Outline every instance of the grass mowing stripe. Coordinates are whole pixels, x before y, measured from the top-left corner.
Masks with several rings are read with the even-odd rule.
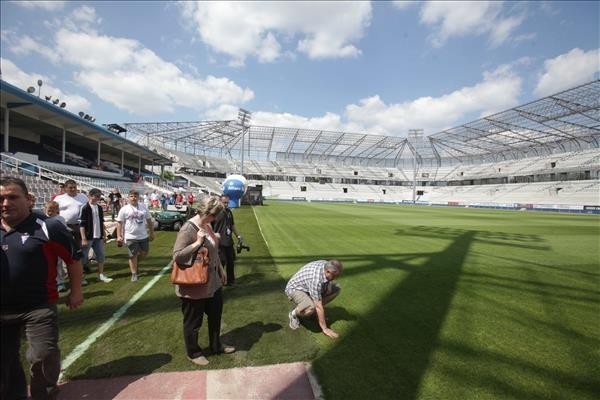
[[[261,225],[256,214],[255,207],[252,207],[253,214],[256,221],[257,226],[263,241],[267,249],[269,249],[269,245],[264,235],[262,230]]]
[[[600,254],[600,226],[598,217],[469,209],[383,205],[268,202],[266,207],[255,210],[275,261],[284,279],[292,275],[303,261],[335,255],[343,261],[345,268],[340,281],[343,291],[334,303],[326,307],[331,326],[341,337],[335,341],[327,340],[313,324],[306,324],[319,346],[319,353],[311,362],[327,400],[356,398],[383,399],[516,399],[597,399],[600,373],[600,322],[597,317],[600,303],[598,259]]]
[[[171,267],[171,263],[169,263],[156,275],[126,303],[113,314],[110,319],[105,322],[89,336],[85,341],[80,344],[66,357],[61,366],[61,374],[59,378],[61,382],[64,371],[66,371],[96,340],[113,326],[132,305],[136,303],[149,289],[153,287],[156,283]]]

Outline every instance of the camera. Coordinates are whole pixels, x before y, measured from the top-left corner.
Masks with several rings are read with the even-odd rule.
[[[246,245],[240,240],[238,240],[238,241],[236,250],[238,255],[239,254],[243,251],[242,250],[250,251],[250,247]]]

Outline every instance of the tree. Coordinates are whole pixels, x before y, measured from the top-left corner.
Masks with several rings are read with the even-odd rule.
[[[160,176],[163,180],[171,182],[174,178],[175,177],[173,173],[171,171],[165,170],[160,174]]]

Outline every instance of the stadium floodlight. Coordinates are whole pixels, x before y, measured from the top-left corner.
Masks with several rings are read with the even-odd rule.
[[[32,93],[34,93],[36,89],[32,86],[31,86],[27,88],[27,92],[31,94]]]
[[[244,161],[245,139],[245,134],[248,128],[251,117],[251,112],[241,108],[239,108],[238,117],[240,123],[242,127],[242,136],[241,159],[241,168],[240,174],[243,175],[244,171]]]
[[[45,100],[48,101],[50,101],[52,97],[53,96],[45,96]]]
[[[85,113],[81,111],[77,114],[82,118],[83,118],[85,114]]]
[[[65,108],[66,107],[66,103],[64,102],[63,101],[60,105],[60,108]]]
[[[57,98],[54,98],[56,99],[51,102],[55,105],[59,105],[57,104],[61,101]]]
[[[416,190],[417,174],[421,166],[422,162],[421,157],[419,153],[423,146],[423,141],[424,129],[409,129],[407,138],[413,155],[413,193],[412,200],[414,205],[416,202],[417,191]]]
[[[86,120],[89,120],[90,118],[91,117],[87,114],[85,114],[83,118]]]
[[[40,97],[41,92],[41,88],[43,84],[43,81],[40,79],[37,80],[38,90],[38,97]]]
[[[96,119],[95,117],[91,117],[90,120],[90,122],[94,123]]]

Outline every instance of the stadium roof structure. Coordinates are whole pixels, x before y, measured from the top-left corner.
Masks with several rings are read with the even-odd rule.
[[[180,122],[123,123],[128,138],[152,149],[165,148],[197,155],[234,159],[304,162],[320,164],[361,165],[385,167],[396,167],[414,163],[436,165],[500,161],[600,147],[600,79],[559,93],[425,137],[417,133],[407,137],[387,136],[364,133],[350,133],[298,128],[289,128],[262,126],[250,126],[243,120]]]
[[[5,148],[11,134],[11,129],[38,132],[43,132],[45,136],[52,137],[58,141],[62,141],[64,131],[69,133],[69,140],[83,147],[87,147],[92,150],[97,149],[97,143],[101,143],[103,147],[103,152],[111,152],[117,154],[125,152],[128,158],[136,157],[141,159],[144,164],[158,164],[167,165],[171,164],[171,160],[155,152],[151,151],[145,146],[129,141],[110,130],[78,115],[74,114],[66,109],[40,97],[23,90],[3,80],[0,80],[0,107],[3,111],[8,109],[9,114],[2,113],[1,119],[7,132],[2,132],[9,135],[4,137],[3,151],[9,151]]]

